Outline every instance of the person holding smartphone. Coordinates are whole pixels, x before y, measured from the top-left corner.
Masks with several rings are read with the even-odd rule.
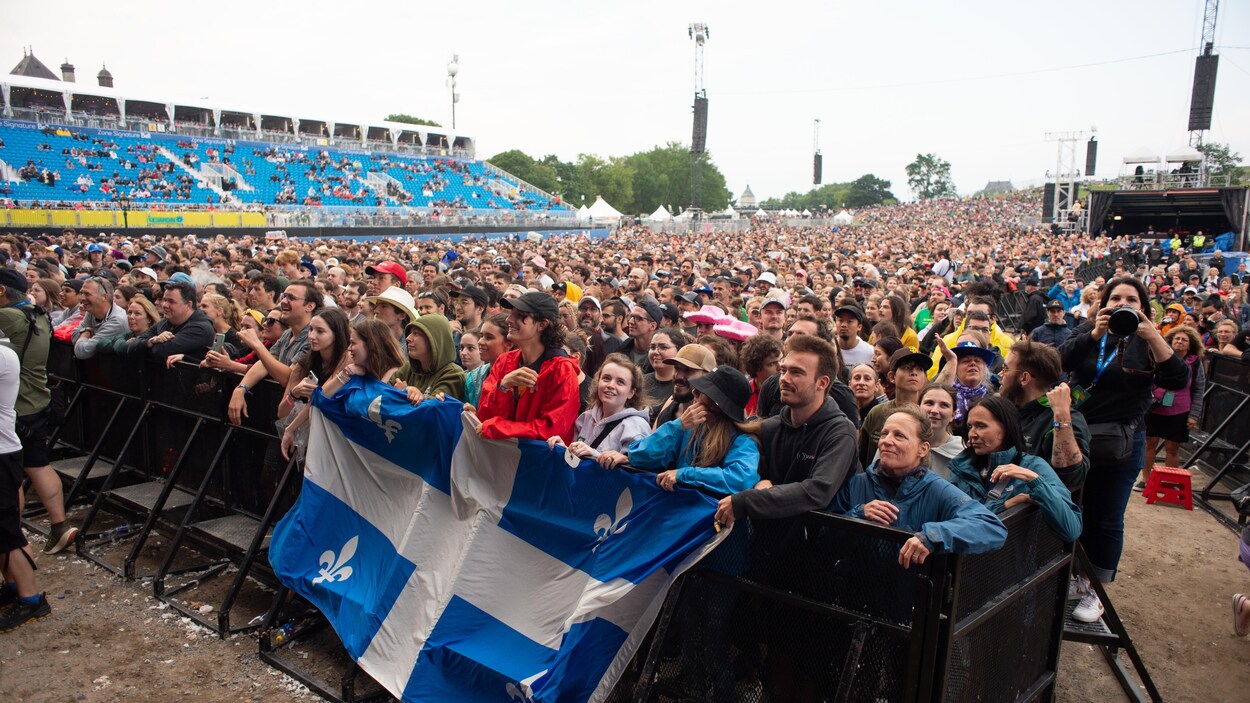
[[[350,338],[350,330],[347,315],[338,308],[325,308],[314,316],[309,324],[309,350],[294,362],[285,394],[278,408],[277,430],[281,435],[311,398],[312,392],[338,368],[346,354]],[[302,448],[306,439],[306,430],[303,436],[296,436],[296,445]]]

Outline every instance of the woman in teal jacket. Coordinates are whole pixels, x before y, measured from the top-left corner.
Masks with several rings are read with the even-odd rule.
[[[610,468],[627,462],[635,468],[657,470],[657,485],[673,491],[677,484],[699,488],[722,497],[753,488],[758,482],[759,449],[753,437],[743,431],[744,409],[751,395],[750,383],[742,373],[730,366],[720,366],[712,372],[689,380],[696,399],[679,419],[665,423],[649,436],[634,441],[626,452],[603,452],[598,459],[601,464]]]
[[[898,561],[904,568],[923,563],[930,553],[979,553],[992,551],[1001,547],[1007,535],[1006,528],[994,514],[943,479],[927,469],[926,463],[932,440],[932,427],[926,416],[915,406],[898,407],[888,416],[878,443],[878,459],[864,471],[844,483],[830,508],[832,512],[916,533],[900,549]]]
[[[1022,501],[1038,505],[1048,526],[1065,542],[1073,542],[1080,536],[1082,528],[1081,509],[1072,501],[1070,493],[1049,464],[1043,459],[1023,452],[1024,441],[1022,436],[1018,411],[1015,405],[1000,396],[991,396],[981,400],[968,411],[968,447],[950,462],[948,478],[954,485],[998,515]]]

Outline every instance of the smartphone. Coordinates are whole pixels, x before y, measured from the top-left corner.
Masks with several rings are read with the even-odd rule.
[[[211,351],[221,353],[225,340],[225,333],[216,333],[213,342],[210,348]]]

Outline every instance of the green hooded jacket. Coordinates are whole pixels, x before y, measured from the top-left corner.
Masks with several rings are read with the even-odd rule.
[[[427,397],[441,392],[450,397],[463,401],[465,388],[465,374],[462,368],[456,364],[456,351],[449,322],[443,315],[429,314],[421,316],[406,329],[416,327],[427,339],[432,352],[433,366],[431,370],[422,369],[415,359],[409,358],[396,374],[394,378],[402,381],[409,386],[415,386]]]

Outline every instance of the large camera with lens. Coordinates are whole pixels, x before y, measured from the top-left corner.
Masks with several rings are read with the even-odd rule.
[[[1127,307],[1120,307],[1113,310],[1109,317],[1108,324],[1108,328],[1111,333],[1123,337],[1133,335],[1136,331],[1139,325],[1140,319],[1137,313],[1134,309]]]

